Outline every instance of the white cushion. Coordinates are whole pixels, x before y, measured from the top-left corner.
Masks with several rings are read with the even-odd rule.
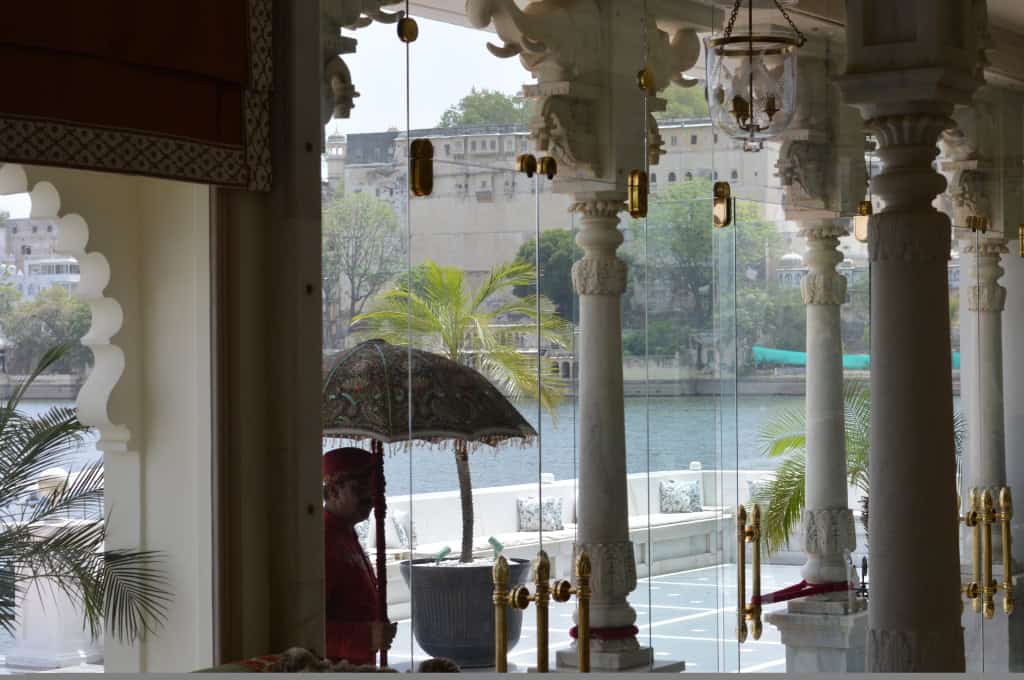
[[[412,526],[412,537],[409,536],[410,524],[408,514],[405,510],[389,510],[386,515],[385,526],[385,547],[389,549],[409,549],[415,540],[415,525]],[[374,511],[369,518],[355,527],[357,534],[367,550],[372,551],[376,549],[376,517]]]
[[[660,513],[677,513],[700,512],[702,507],[700,483],[695,480],[666,480],[659,483]]]

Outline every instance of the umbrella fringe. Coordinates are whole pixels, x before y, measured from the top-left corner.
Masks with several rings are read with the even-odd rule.
[[[494,436],[485,436],[475,440],[466,442],[468,452],[473,453],[485,446],[497,449],[498,447],[525,449],[530,448],[536,440],[535,436],[521,436],[511,437],[507,435],[498,435]],[[412,440],[385,443],[386,454],[390,456],[402,452],[410,451],[414,443],[431,448],[445,448],[457,441],[464,441],[453,437],[422,438],[418,437]],[[334,437],[325,435],[322,439],[325,450],[337,448],[352,444],[359,444],[371,441],[374,437],[353,435],[342,437]]]

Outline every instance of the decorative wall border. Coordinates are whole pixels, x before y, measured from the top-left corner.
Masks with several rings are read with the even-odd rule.
[[[8,115],[0,116],[0,159],[10,162],[134,174],[201,183],[239,187],[257,191],[269,191],[272,185],[270,110],[270,95],[273,78],[272,55],[273,0],[248,0],[247,13],[250,72],[248,86],[243,93],[243,120],[245,139],[241,148],[233,146],[136,130],[89,125],[60,120],[21,117]]]

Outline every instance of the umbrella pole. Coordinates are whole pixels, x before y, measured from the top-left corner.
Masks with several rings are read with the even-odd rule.
[[[372,452],[377,458],[375,493],[374,503],[376,527],[376,534],[377,606],[377,621],[384,623],[388,623],[387,608],[387,583],[386,560],[385,521],[386,514],[384,460],[384,449],[382,441],[374,439],[371,444]],[[380,651],[380,664],[382,668],[387,666],[387,658],[390,641]]]

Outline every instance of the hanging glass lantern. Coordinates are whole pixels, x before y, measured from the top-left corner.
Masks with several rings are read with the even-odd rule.
[[[734,33],[734,27],[744,0],[736,0],[722,36],[706,38],[707,89],[709,108],[714,125],[732,138],[743,141],[745,150],[759,150],[766,140],[776,137],[788,127],[795,113],[797,73],[797,50],[807,41],[778,0],[771,0],[790,26],[792,32],[773,28],[755,30],[753,22],[753,0],[747,0],[747,33]]]

